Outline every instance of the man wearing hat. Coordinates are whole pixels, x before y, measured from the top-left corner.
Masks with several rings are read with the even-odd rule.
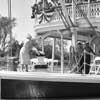
[[[72,72],[76,72],[76,71],[80,73],[82,73],[82,69],[83,61],[83,54],[82,56],[83,52],[83,46],[81,41],[79,41],[77,42],[76,51],[76,56],[77,62],[77,66],[70,71]]]
[[[91,57],[91,54],[96,55],[96,54],[92,49],[89,44],[89,42],[87,42],[83,45],[84,47],[84,51],[85,49],[84,55],[85,59],[84,63],[85,61],[85,74],[88,74],[90,70]]]
[[[83,54],[82,56],[83,52],[83,46],[82,42],[78,41],[77,44],[77,49],[76,47],[77,52],[76,53],[78,65],[78,72],[82,73],[82,69],[83,61]]]

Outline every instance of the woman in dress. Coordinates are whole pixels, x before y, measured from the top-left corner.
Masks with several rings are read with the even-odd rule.
[[[20,63],[22,66],[22,71],[25,65],[25,67],[27,72],[28,72],[28,66],[30,63],[30,57],[29,53],[32,47],[32,40],[31,42],[32,38],[31,35],[28,34],[26,40],[24,42],[23,46],[20,51]]]

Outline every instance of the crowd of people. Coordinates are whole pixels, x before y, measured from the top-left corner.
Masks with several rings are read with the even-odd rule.
[[[76,70],[80,73],[82,74],[84,70],[85,75],[86,74],[88,74],[90,70],[91,56],[92,55],[97,55],[93,50],[90,45],[89,42],[79,42],[81,41],[77,42],[76,50],[75,54],[77,59],[77,66],[74,68],[73,68],[71,72],[75,72]],[[16,41],[12,44],[14,45],[12,49],[14,52],[12,53],[14,57],[15,56],[18,55],[16,56],[20,59],[18,59],[22,69],[23,72],[24,67],[28,73],[28,65],[30,65],[30,61],[31,57],[30,55],[32,54],[29,54],[33,51],[36,51],[34,52],[38,55],[40,55],[40,51],[36,50],[38,49],[33,46],[32,36],[29,34],[27,34],[27,36],[22,46],[20,48],[17,41]]]
[[[85,75],[86,74],[88,74],[90,70],[90,66],[91,60],[92,55],[96,55],[96,54],[91,47],[89,43],[90,42],[85,42],[81,43],[83,42],[78,42],[76,48],[76,53],[77,63],[77,67],[76,67],[78,72],[82,74],[84,70]],[[40,53],[32,44],[32,36],[28,34],[26,40],[25,40],[23,45],[21,49],[20,48],[19,56],[19,60],[23,71],[23,68],[25,68],[28,73],[28,65],[30,65],[30,51],[35,51],[37,55],[40,55]]]
[[[90,46],[89,42],[85,42],[81,43],[83,42],[79,42],[77,43],[76,52],[77,63],[77,67],[76,67],[78,72],[82,74],[84,70],[85,75],[86,74],[88,74],[90,70],[91,56],[92,55],[96,55],[96,54]],[[19,57],[21,66],[22,66],[22,71],[25,66],[26,70],[27,72],[28,70],[28,66],[30,63],[30,57],[29,53],[32,49],[33,48],[35,52],[39,55],[40,52],[34,47],[32,45],[32,39],[31,35],[28,35],[25,41],[24,42],[23,46],[20,51]]]

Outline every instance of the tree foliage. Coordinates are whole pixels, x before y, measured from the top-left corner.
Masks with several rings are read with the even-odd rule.
[[[46,39],[44,42],[44,50],[45,56],[46,58],[50,58],[51,60],[52,56],[52,42],[51,44],[52,40],[50,42],[50,39]],[[57,47],[55,47],[55,59],[56,59],[60,60],[61,58],[61,43],[60,39],[57,39],[56,42]],[[41,47],[41,40],[33,40],[33,46],[37,48],[38,50],[42,50]],[[69,56],[68,58],[69,54],[65,48],[64,50],[64,59],[67,60],[69,59]],[[63,42],[65,47],[67,45],[69,44],[65,41]]]
[[[11,35],[11,31],[13,27],[16,25],[15,20],[16,20],[15,18],[11,19],[7,17],[0,17],[0,55],[4,55],[5,54],[5,48],[6,46],[9,46],[9,49],[11,46],[10,46],[10,35]],[[8,37],[9,34],[9,37]],[[7,48],[8,49],[8,47]],[[9,39],[8,38],[9,38]],[[8,40],[7,39],[8,39]],[[9,40],[9,41],[8,40]]]
[[[5,43],[5,41],[8,34],[11,34],[11,29],[16,25],[15,22],[15,18],[11,19],[7,17],[1,17],[0,20],[0,39],[1,43],[1,47],[4,51]]]

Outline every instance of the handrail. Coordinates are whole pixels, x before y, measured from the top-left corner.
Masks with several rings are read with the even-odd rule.
[[[88,7],[88,3],[81,4],[77,5],[82,9],[82,11],[86,13],[87,16],[88,12],[87,10],[88,8],[89,12],[89,17],[92,18],[96,18],[100,17],[100,2],[96,2],[98,3],[90,3],[90,7],[89,10]],[[71,19],[72,17],[72,5],[70,4],[71,5],[67,5],[65,4],[67,11],[70,17]],[[54,15],[56,16],[52,16],[50,22],[49,23],[55,22],[56,21],[61,21],[61,17],[60,19],[59,15]],[[76,16],[76,20],[83,18],[83,16],[78,10],[77,8],[75,14],[76,12],[75,16],[76,14],[75,18]],[[36,23],[39,24],[38,21],[40,19],[36,18]],[[48,22],[44,22],[40,24],[46,23]],[[56,13],[55,11],[54,13]],[[37,16],[38,16],[38,15],[37,14]],[[53,17],[53,18],[52,19],[52,17]]]
[[[95,34],[96,35],[98,36],[97,31],[96,33],[95,29],[87,16],[86,12],[85,12],[80,8],[81,7],[76,4],[76,0],[73,0],[73,1],[75,5],[79,11],[83,16],[86,21],[90,26]]]
[[[65,17],[61,9],[59,10],[57,7],[56,3],[54,2],[56,9],[59,14],[59,15],[61,18],[66,28],[69,28],[70,26]],[[66,26],[66,24],[67,24],[67,25]]]
[[[93,56],[93,53],[89,52],[84,49],[84,50],[80,57],[76,63],[76,66],[70,71],[73,72],[79,72],[80,71],[83,66],[84,68],[84,72],[86,70],[86,65],[90,65],[86,63],[86,54],[90,54],[88,55]],[[79,64],[79,63],[81,60],[83,56],[84,61],[82,65],[79,67],[78,68]],[[85,74],[86,73],[84,73],[84,74]]]

